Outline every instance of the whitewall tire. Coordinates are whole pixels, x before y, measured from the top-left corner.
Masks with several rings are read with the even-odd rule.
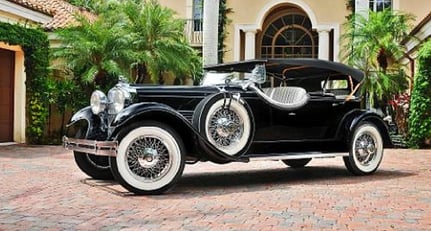
[[[232,156],[239,156],[247,152],[253,138],[254,132],[254,124],[252,112],[245,101],[237,96],[233,96],[228,93],[217,93],[219,94],[210,95],[198,104],[192,119],[193,124],[206,140],[217,149],[227,155]],[[200,141],[200,145],[207,145]]]
[[[179,136],[173,129],[166,125],[155,121],[146,122],[134,125],[126,135],[120,140],[117,156],[111,158],[111,166],[114,176],[123,187],[136,194],[159,194],[171,188],[181,176],[183,172],[185,163],[183,142]]]
[[[370,174],[376,171],[380,164],[383,158],[383,140],[381,135],[377,127],[370,123],[366,122],[359,125],[355,130],[352,136],[350,143],[350,149],[349,156],[343,158],[345,164],[348,170],[352,173],[356,175],[365,175]]]

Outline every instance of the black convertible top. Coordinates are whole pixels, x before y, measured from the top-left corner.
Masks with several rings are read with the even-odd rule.
[[[251,72],[256,64],[265,64],[267,73],[280,76],[287,78],[297,78],[321,75],[326,75],[343,74],[348,75],[358,82],[362,81],[364,74],[359,70],[341,63],[317,59],[305,58],[291,58],[287,59],[257,59],[235,62],[226,63],[203,67],[207,71],[230,72],[236,71],[239,72]]]

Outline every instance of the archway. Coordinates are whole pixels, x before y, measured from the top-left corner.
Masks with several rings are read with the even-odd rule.
[[[283,4],[273,9],[267,16],[262,25],[262,30],[258,35],[258,43],[257,56],[263,58],[292,58],[296,57],[307,58],[317,58],[319,49],[318,34],[313,28],[312,22],[304,10],[294,5],[288,4]]]

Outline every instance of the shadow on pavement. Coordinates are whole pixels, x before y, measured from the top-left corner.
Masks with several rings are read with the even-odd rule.
[[[196,173],[184,175],[179,181],[176,187],[170,193],[178,194],[179,193],[194,192],[192,193],[207,192],[209,189],[219,191],[223,195],[223,190],[236,191],[256,191],[267,190],[268,186],[277,189],[278,185],[281,188],[288,187],[300,184],[307,185],[341,185],[356,184],[371,181],[379,181],[412,176],[417,174],[409,172],[405,172],[393,170],[379,170],[374,174],[366,176],[355,176],[351,174],[343,167],[329,167],[311,166],[300,169],[287,168],[285,169],[268,169],[244,171],[239,172],[231,171],[227,172],[205,173]]]
[[[220,172],[190,173],[183,175],[172,190],[160,196],[154,197],[162,199],[166,196],[191,197],[199,195],[220,195],[238,192],[256,192],[260,191],[284,189],[298,185],[346,185],[355,184],[372,181],[377,181],[388,180],[416,175],[415,173],[392,170],[379,170],[374,174],[367,176],[356,176],[352,175],[343,167],[329,167],[311,166],[300,169],[285,168],[275,169],[250,170],[237,172],[233,171]],[[136,196],[129,192],[114,181],[105,181],[89,179],[80,180],[81,182],[88,185],[111,193],[118,196]]]

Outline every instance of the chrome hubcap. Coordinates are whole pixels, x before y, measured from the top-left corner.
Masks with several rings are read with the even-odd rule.
[[[376,154],[377,149],[376,146],[376,142],[374,138],[369,134],[365,133],[365,134],[360,135],[355,142],[355,153],[356,157],[360,163],[364,165],[368,165],[371,160],[373,159]]]
[[[240,139],[242,135],[244,130],[242,121],[234,111],[224,108],[223,108],[214,112],[214,113],[210,120],[209,128],[209,133],[217,145],[222,146],[228,146],[236,142]]]
[[[138,157],[138,161],[141,166],[141,167],[148,168],[154,167],[158,162],[159,160],[159,156],[156,149],[150,148],[145,148],[144,151],[143,155]]]
[[[222,117],[217,120],[215,125],[216,127],[215,129],[218,135],[225,138],[235,133],[235,132],[238,128],[238,125],[231,121],[227,118],[226,117]]]
[[[170,156],[168,151],[165,145],[162,141],[157,138],[153,137],[139,137],[132,142],[129,146],[127,150],[127,163],[131,172],[137,176],[144,178],[144,181],[154,182],[160,179],[165,175],[172,165]]]

